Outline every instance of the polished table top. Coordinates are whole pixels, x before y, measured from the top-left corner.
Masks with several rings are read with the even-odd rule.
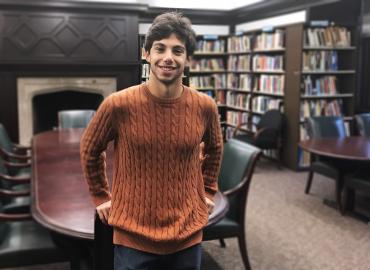
[[[33,217],[44,226],[52,230],[66,235],[83,239],[94,239],[94,220],[95,208],[90,198],[87,185],[84,179],[80,163],[79,148],[79,142],[84,129],[66,129],[43,132],[34,136],[32,142],[32,169],[33,173],[32,182],[32,204],[31,209]],[[213,212],[209,218],[208,226],[215,223],[224,217],[229,207],[227,199],[224,195],[218,192],[215,197],[215,207]],[[113,152],[113,148],[108,147],[107,174],[111,180],[112,172],[112,164],[109,152]]]
[[[298,144],[302,149],[315,154],[323,156],[341,159],[355,160],[360,161],[370,161],[370,137],[354,136],[353,137],[339,138],[318,138],[302,141]]]

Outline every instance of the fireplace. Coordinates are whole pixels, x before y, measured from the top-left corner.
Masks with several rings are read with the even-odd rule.
[[[64,109],[96,109],[103,99],[117,90],[117,85],[116,78],[106,77],[35,77],[33,78],[17,78],[18,112],[19,140],[21,144],[29,145],[33,134],[50,129],[56,126],[57,111]]]

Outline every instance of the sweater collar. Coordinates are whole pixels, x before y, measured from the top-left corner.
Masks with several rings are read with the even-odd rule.
[[[188,93],[188,89],[186,86],[182,85],[183,86],[183,90],[182,95],[176,98],[161,98],[153,95],[150,91],[145,83],[142,83],[140,87],[148,98],[157,103],[166,104],[173,104],[178,103],[184,99],[185,99]]]

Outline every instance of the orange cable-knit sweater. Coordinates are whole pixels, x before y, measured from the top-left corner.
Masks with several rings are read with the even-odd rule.
[[[83,135],[81,142],[81,161],[85,177],[96,206],[111,199],[112,205],[108,221],[114,228],[114,243],[156,254],[168,254],[187,248],[202,241],[202,229],[208,222],[208,213],[205,196],[212,199],[217,190],[217,180],[222,152],[222,138],[217,107],[213,100],[208,96],[186,87],[179,98],[171,99],[163,99],[152,95],[144,83],[115,93],[104,100]],[[105,168],[105,150],[110,140],[114,140],[114,161],[112,189],[110,194]],[[199,161],[199,143],[205,141],[205,152],[208,156],[202,165]]]

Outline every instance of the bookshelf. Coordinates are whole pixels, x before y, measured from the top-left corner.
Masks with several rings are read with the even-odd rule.
[[[260,31],[249,32],[238,35],[233,35],[228,38],[228,68],[227,87],[226,138],[231,137],[234,130],[237,125],[243,122],[247,122],[251,123],[243,130],[249,132],[256,132],[255,128],[252,123],[256,123],[260,120],[261,115],[267,110],[275,108],[282,109],[284,94],[285,71],[284,69],[285,53],[284,40],[285,30],[279,28],[268,32]]]
[[[197,35],[197,46],[190,63],[189,72],[189,85],[193,88],[205,93],[215,99],[219,109],[221,125],[224,126],[225,120],[226,97],[227,77],[228,72],[227,69],[228,66],[226,48],[227,43],[226,40],[226,36],[210,35]]]
[[[348,128],[353,115],[356,74],[355,68],[356,48],[353,43],[354,28],[348,27],[331,25],[314,27],[308,24],[300,24],[291,27],[291,31],[287,36],[287,85],[286,90],[285,113],[288,123],[285,141],[284,160],[289,167],[296,170],[309,168],[311,158],[310,154],[299,149],[298,142],[308,138],[305,127],[305,118],[313,116],[334,115],[344,117]]]

